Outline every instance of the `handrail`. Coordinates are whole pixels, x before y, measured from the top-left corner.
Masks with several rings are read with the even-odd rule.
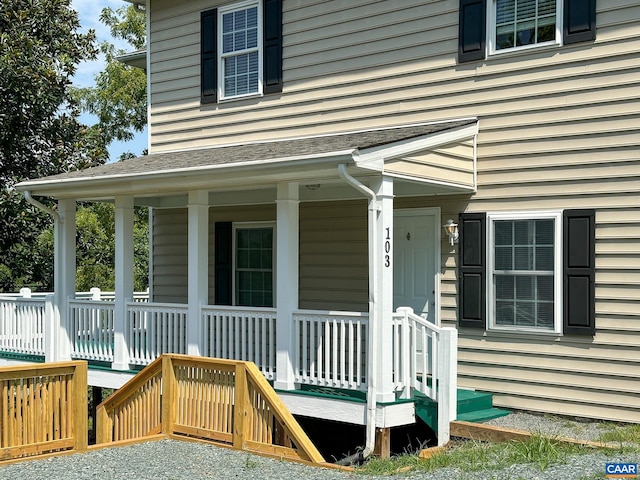
[[[254,363],[174,354],[163,354],[115,393],[97,407],[97,443],[104,443],[133,439],[141,439],[161,432],[170,435],[186,435],[222,443],[241,449],[278,457],[321,463],[325,461]]]
[[[420,386],[420,391],[438,403],[438,445],[446,444],[449,440],[450,430],[450,422],[456,419],[457,393],[457,329],[437,326],[416,315],[410,307],[399,307],[393,317],[394,322],[399,322],[401,338],[395,341],[396,350],[401,349],[401,358],[394,367],[402,372],[402,378],[401,385],[404,390],[405,395],[410,395],[412,388]],[[422,367],[420,372],[416,366],[418,351],[418,344],[422,341]],[[431,373],[431,386],[428,386],[427,375]],[[418,336],[418,327],[423,330],[422,336]],[[426,331],[431,338],[430,347]],[[417,380],[418,374],[422,377],[421,381]],[[396,352],[396,356],[400,358],[400,352]],[[426,354],[431,354],[429,359]]]

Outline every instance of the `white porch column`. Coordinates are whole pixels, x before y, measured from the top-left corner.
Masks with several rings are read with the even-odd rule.
[[[371,188],[376,194],[379,208],[377,216],[376,235],[378,266],[375,280],[377,296],[377,319],[376,330],[372,333],[376,336],[377,352],[375,356],[377,364],[376,372],[377,402],[387,402],[395,400],[392,375],[393,355],[392,329],[391,325],[393,309],[393,270],[394,266],[393,249],[393,178],[383,176],[372,183]]]
[[[129,355],[126,337],[126,302],[133,298],[134,278],[134,258],[133,237],[134,215],[134,200],[132,196],[116,196],[115,201],[115,296],[114,319],[114,361],[111,368],[118,370],[129,370]]]
[[[53,351],[49,350],[49,355],[46,355],[46,361],[64,361],[70,359],[71,349],[71,333],[69,327],[68,298],[75,296],[76,284],[76,205],[75,200],[58,200],[58,210],[61,220],[56,222],[54,228],[54,299],[53,310],[54,316],[53,327]]]
[[[277,201],[276,256],[277,260],[276,269],[276,301],[277,315],[276,332],[276,375],[274,387],[278,389],[295,389],[292,362],[294,347],[292,315],[294,310],[298,308],[299,265],[299,183],[283,183],[277,185]]]
[[[201,306],[208,304],[208,218],[209,208],[207,191],[195,191],[189,193],[188,212],[188,306],[187,329],[187,354],[200,356]]]

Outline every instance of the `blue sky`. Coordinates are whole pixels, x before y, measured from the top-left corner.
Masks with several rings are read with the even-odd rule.
[[[72,8],[78,11],[82,30],[94,29],[99,41],[107,40],[116,44],[116,47],[128,50],[132,50],[126,43],[113,40],[107,27],[100,23],[99,16],[102,8],[109,7],[116,9],[129,4],[123,0],[71,0]],[[124,143],[114,142],[109,148],[111,162],[117,159],[122,152],[130,151],[137,155],[141,154],[143,149],[147,148],[147,131],[136,135],[133,141]],[[94,85],[94,76],[104,68],[104,57],[96,61],[81,63],[74,78],[74,84],[81,87]],[[88,114],[81,118],[85,123],[90,124],[96,122]]]

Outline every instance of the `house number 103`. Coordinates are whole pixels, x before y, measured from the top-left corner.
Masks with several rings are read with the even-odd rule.
[[[385,267],[390,267],[391,263],[391,245],[390,228],[386,226],[386,236],[384,246],[385,253],[384,262]]]

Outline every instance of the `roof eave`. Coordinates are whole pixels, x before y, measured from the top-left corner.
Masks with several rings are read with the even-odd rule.
[[[118,174],[95,177],[85,177],[43,180],[31,180],[18,183],[15,188],[20,191],[29,191],[32,195],[60,198],[86,198],[88,193],[93,197],[112,197],[121,194],[133,194],[151,189],[157,193],[183,191],[187,191],[205,183],[210,188],[223,184],[228,185],[230,181],[243,185],[253,185],[275,182],[281,176],[283,181],[290,181],[298,172],[301,176],[300,180],[308,180],[308,171],[342,163],[354,163],[354,153],[352,149],[321,154],[225,164],[126,174]],[[247,167],[251,167],[251,174],[247,174]],[[238,177],[237,172],[243,172],[242,178]]]

